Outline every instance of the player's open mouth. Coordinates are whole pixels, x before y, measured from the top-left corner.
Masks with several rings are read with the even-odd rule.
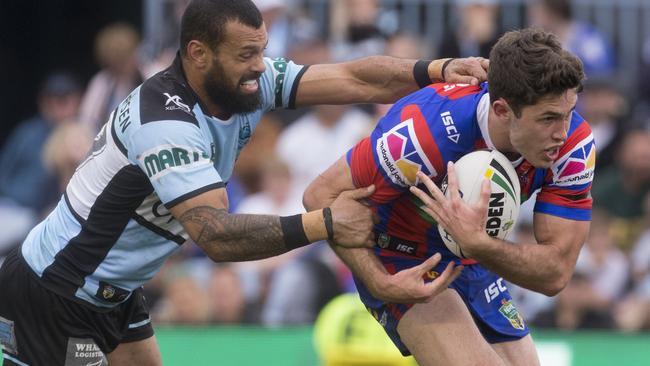
[[[559,154],[559,147],[555,147],[553,148],[544,150],[544,152],[545,154],[548,159],[553,161],[557,159]]]
[[[251,79],[253,80],[248,80],[241,83],[240,84],[240,88],[241,86],[243,92],[247,94],[251,93],[255,93],[258,90],[259,86],[257,79]]]

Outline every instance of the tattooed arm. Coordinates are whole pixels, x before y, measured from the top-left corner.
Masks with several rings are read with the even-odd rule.
[[[207,254],[213,261],[244,261],[265,258],[281,254],[292,249],[287,243],[279,216],[265,215],[228,214],[228,202],[225,189],[219,188],[199,195],[178,204],[170,210],[173,216],[178,219],[190,236]],[[372,191],[366,188],[342,193],[331,205],[335,237],[352,246],[364,246],[371,245],[372,214],[368,208],[356,201],[369,195]],[[302,214],[302,227],[309,242],[327,239],[327,233],[323,220],[322,209]]]

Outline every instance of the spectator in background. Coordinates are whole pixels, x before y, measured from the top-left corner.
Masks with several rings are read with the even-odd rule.
[[[39,112],[36,116],[19,124],[9,137],[0,154],[0,222],[10,222],[10,225],[4,225],[4,230],[0,240],[0,264],[5,253],[20,243],[31,228],[43,214],[45,209],[54,204],[60,198],[61,190],[52,188],[57,186],[57,177],[47,169],[42,159],[44,144],[57,126],[67,120],[76,116],[78,112],[80,97],[82,91],[81,86],[74,77],[67,73],[54,73],[47,77],[40,89],[37,104]]]
[[[40,89],[37,102],[38,114],[31,118],[19,124],[7,140],[0,157],[0,197],[20,206],[30,209],[38,216],[44,209],[57,201],[60,196],[60,191],[51,187],[58,187],[56,177],[45,168],[42,158],[44,145],[46,141],[56,127],[64,122],[77,117],[82,90],[81,84],[70,73],[54,73],[47,77]]]
[[[369,132],[372,127],[372,121],[369,115],[354,107],[339,105],[329,105],[327,106],[314,106],[312,111],[297,120],[289,126],[280,134],[277,145],[277,154],[289,167],[295,186],[295,195],[292,199],[298,202],[302,202],[302,193],[309,183],[321,172],[334,162],[337,156],[344,154],[353,145]]]
[[[650,188],[650,133],[642,130],[635,130],[627,133],[622,140],[621,147],[617,154],[616,164],[596,173],[591,193],[593,197],[594,207],[608,212],[612,217],[616,241],[624,248],[629,248],[641,232],[645,224],[642,219],[643,213],[643,201]]]
[[[599,31],[589,24],[575,20],[573,16],[570,0],[535,0],[529,5],[528,12],[530,25],[539,27],[558,36],[564,47],[582,60],[587,77],[604,76],[610,76],[615,70],[615,53],[604,37]]]
[[[624,122],[629,113],[629,108],[628,103],[615,83],[613,83],[607,78],[592,78],[586,80],[577,108],[580,114],[587,120],[588,120],[598,148],[597,153],[597,159],[599,171],[603,171],[615,162],[615,155],[620,146],[624,131]]]
[[[304,47],[307,44],[317,39],[317,26],[314,21],[296,12],[297,7],[289,7],[288,4],[292,0],[254,0],[254,2],[262,14],[268,34],[269,39],[267,48],[265,51],[266,56],[271,58],[292,56],[292,49]],[[294,56],[290,58],[295,60]]]
[[[498,0],[462,0],[456,2],[456,7],[459,18],[459,23],[453,32],[448,36],[443,38],[438,55],[445,57],[458,57],[481,56],[487,58],[492,47],[497,41],[500,34],[497,23],[498,13]]]
[[[638,331],[642,329],[650,329],[650,229],[646,229],[634,246],[630,255],[631,261],[632,288],[628,295],[622,300],[615,310],[615,317],[618,328],[627,331]],[[650,222],[650,194],[645,197],[645,223]]]
[[[386,14],[383,13],[378,0],[333,0],[331,6],[330,38],[333,42],[332,47],[334,59],[341,60],[350,60],[356,58],[383,53],[386,37],[398,30],[382,26],[381,17]]]
[[[157,321],[163,323],[181,325],[201,325],[209,323],[211,314],[210,301],[204,286],[198,281],[189,265],[178,264],[170,268],[163,281],[163,291],[162,296],[156,307],[152,309],[152,317]]]
[[[102,68],[90,81],[82,102],[80,114],[80,121],[94,132],[98,131],[105,122],[110,113],[134,88],[140,84],[143,80],[138,64],[138,48],[140,41],[140,37],[137,31],[130,25],[123,23],[116,23],[103,28],[95,38],[95,54],[97,61]]]
[[[256,302],[247,302],[240,274],[236,266],[229,264],[219,264],[213,267],[208,286],[209,301],[211,305],[210,314],[210,318],[211,322],[221,324],[247,324],[259,322],[259,310]]]
[[[46,142],[43,150],[43,154],[42,158],[46,167],[58,179],[58,193],[63,193],[68,182],[74,173],[76,168],[84,159],[88,155],[93,141],[92,136],[89,130],[75,120],[61,123],[53,132]]]
[[[613,328],[612,310],[613,306],[622,294],[627,283],[629,262],[623,252],[618,248],[612,235],[612,228],[610,219],[604,211],[594,211],[592,217],[592,223],[588,240],[579,255],[573,277],[565,288],[558,296],[556,316],[556,323],[559,328],[569,330],[579,328]]]
[[[416,35],[404,33],[397,33],[388,38],[384,53],[389,56],[401,58],[421,59],[427,57],[422,47],[421,40]],[[393,104],[375,104],[373,121],[377,121],[386,114],[392,105]]]

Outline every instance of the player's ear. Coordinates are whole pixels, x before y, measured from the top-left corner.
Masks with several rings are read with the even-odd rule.
[[[191,40],[187,45],[186,53],[188,58],[197,68],[202,69],[208,67],[212,54],[210,49],[207,44],[197,40]]]
[[[503,119],[507,119],[511,110],[506,100],[502,98],[499,98],[499,99],[493,102],[492,103],[492,109],[493,109],[496,116]]]

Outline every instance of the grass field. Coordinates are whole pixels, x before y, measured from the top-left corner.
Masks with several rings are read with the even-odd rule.
[[[312,344],[312,327],[272,330],[257,328],[231,327],[205,327],[193,328],[157,327],[156,332],[165,365],[170,366],[234,365],[241,366],[307,366],[318,365],[318,359]],[[543,365],[556,366],[650,366],[650,333],[635,334],[631,335],[611,332],[583,332],[569,333],[550,331],[533,331],[533,335],[540,352]]]

